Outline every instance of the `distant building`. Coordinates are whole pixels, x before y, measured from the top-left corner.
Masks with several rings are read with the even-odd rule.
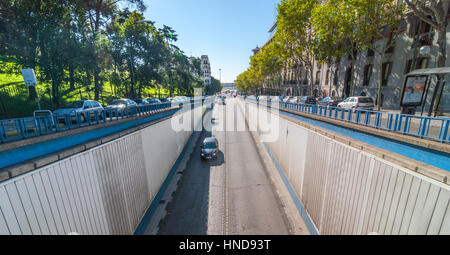
[[[222,83],[222,87],[225,88],[232,89],[236,89],[235,83]]]
[[[211,83],[211,71],[209,59],[207,55],[202,55],[201,58],[201,76],[202,78],[205,82],[206,86],[209,86]]]

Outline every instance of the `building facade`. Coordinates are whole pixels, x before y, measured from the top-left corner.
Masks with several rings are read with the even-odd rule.
[[[415,17],[412,13],[406,13],[406,19],[401,23],[401,28],[395,39],[395,45],[387,50],[382,60],[371,49],[357,52],[355,61],[348,55],[321,65],[315,61],[313,68],[313,74],[312,81],[309,73],[309,69],[302,63],[293,59],[288,61],[279,75],[279,84],[271,77],[267,79],[263,85],[262,93],[295,96],[311,95],[319,97],[328,96],[343,98],[363,95],[370,96],[376,101],[378,97],[378,73],[382,72],[382,81],[381,104],[384,109],[400,109],[399,102],[405,75],[415,69],[433,68],[437,67],[438,43],[438,33],[431,26]],[[450,114],[450,81],[448,75],[443,78],[446,82],[440,96],[438,113],[446,115]],[[446,66],[450,66],[450,26],[448,26],[446,36]],[[429,92],[423,107],[426,112],[431,100],[435,84],[431,83]],[[430,52],[426,55],[421,55],[419,49],[424,46],[430,46]],[[273,39],[273,34],[276,29],[276,24],[269,30],[270,36],[265,46]],[[450,6],[447,5],[448,11],[447,20],[450,21]],[[389,36],[374,43],[380,43]],[[356,71],[352,72],[352,62]],[[380,69],[380,60],[382,64]]]
[[[211,69],[209,59],[207,55],[202,55],[201,58],[201,76],[202,78],[205,82],[206,86],[212,85],[211,84]]]

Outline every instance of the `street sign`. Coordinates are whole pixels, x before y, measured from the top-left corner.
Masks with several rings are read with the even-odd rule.
[[[26,86],[36,86],[38,84],[37,81],[35,74],[34,69],[29,68],[27,69],[21,69],[22,77],[23,75],[24,81]]]

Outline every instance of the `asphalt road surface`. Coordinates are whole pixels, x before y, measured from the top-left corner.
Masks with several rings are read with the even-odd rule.
[[[212,131],[204,131],[180,179],[178,186],[166,208],[167,213],[159,225],[158,234],[177,234],[188,235],[217,234],[221,235],[234,234],[241,235],[250,234],[288,234],[287,222],[262,164],[256,147],[249,132],[245,130],[244,117],[235,99],[227,98],[227,106],[216,104],[212,112],[213,126]],[[202,140],[212,134],[218,139],[220,151],[217,160],[204,161],[200,160],[200,144]]]

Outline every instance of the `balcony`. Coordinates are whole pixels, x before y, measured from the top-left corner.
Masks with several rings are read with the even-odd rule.
[[[418,35],[417,35],[414,41],[413,46],[414,48],[414,45],[417,45],[417,47],[427,46],[431,46],[433,41],[433,33],[426,33]]]

